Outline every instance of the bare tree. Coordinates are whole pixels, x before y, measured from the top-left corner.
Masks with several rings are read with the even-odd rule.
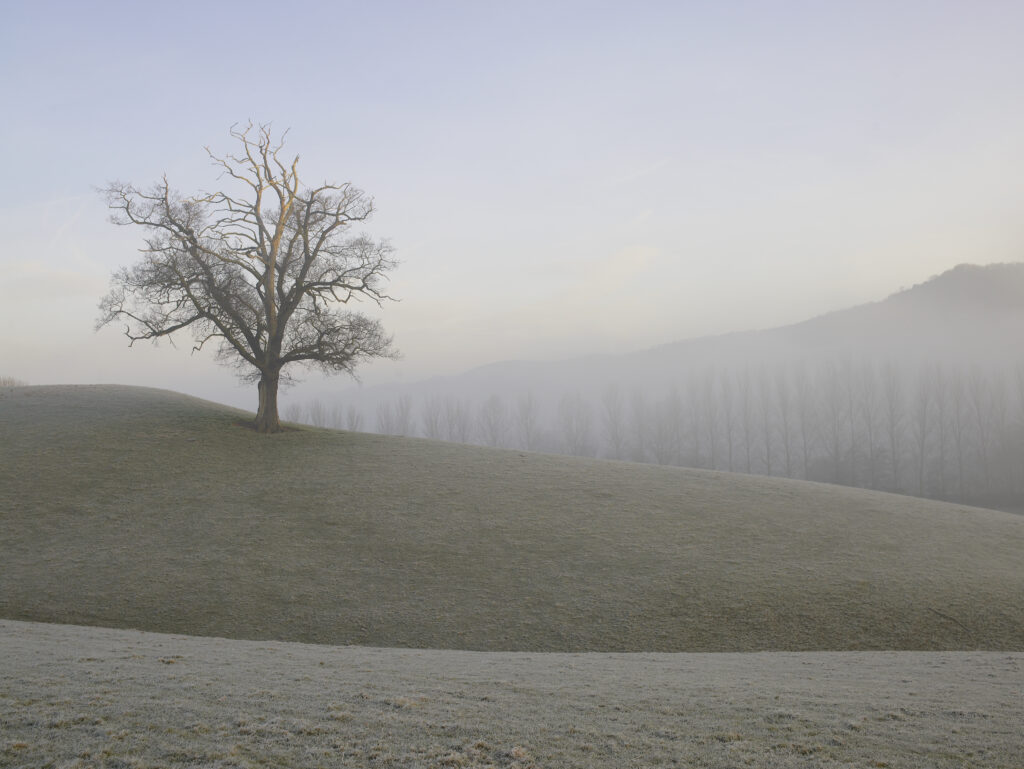
[[[958,499],[964,502],[966,490],[965,482],[966,476],[967,446],[969,425],[968,408],[965,385],[961,372],[954,370],[951,379],[950,387],[951,413],[951,428],[957,464],[957,481]]]
[[[376,428],[378,433],[384,435],[391,435],[397,433],[395,411],[393,404],[389,401],[380,401],[376,406]]]
[[[633,388],[630,399],[630,416],[632,427],[632,444],[630,457],[633,461],[642,462],[647,462],[649,438],[648,436],[650,416],[644,393],[640,388]]]
[[[832,474],[829,480],[834,483],[843,483],[842,466],[842,441],[844,434],[845,398],[843,376],[834,362],[829,362],[820,373],[819,384],[822,395],[822,416],[824,420],[824,432],[827,457],[832,467]]]
[[[364,418],[362,413],[354,406],[349,405],[345,412],[344,419],[344,429],[355,432],[362,431],[364,423]]]
[[[884,416],[884,428],[888,443],[892,477],[891,491],[899,491],[901,487],[900,478],[900,452],[901,442],[904,426],[904,412],[903,393],[899,372],[892,363],[886,363],[882,370],[882,401]]]
[[[975,370],[968,381],[968,401],[976,432],[982,475],[982,485],[983,493],[987,493],[991,488],[991,467],[990,462],[992,434],[994,427],[992,417],[992,399],[991,385],[988,378],[979,370]]]
[[[667,465],[673,464],[675,459],[678,455],[678,444],[676,440],[680,433],[679,425],[681,418],[681,405],[677,389],[673,387],[664,399],[655,401],[652,408],[653,420],[649,433],[649,448],[654,464]]]
[[[623,459],[626,440],[626,426],[624,414],[624,401],[619,387],[615,385],[609,385],[605,390],[602,396],[602,424],[604,435],[611,458],[618,459]]]
[[[443,405],[440,399],[435,396],[430,396],[424,401],[421,416],[423,435],[428,438],[433,439],[441,439],[444,437],[443,428]]]
[[[690,467],[699,468],[704,467],[703,452],[704,439],[707,433],[704,428],[705,416],[703,409],[706,404],[701,396],[700,377],[699,371],[694,370],[688,373],[686,390],[688,419],[687,423],[687,433],[690,439],[689,456],[685,463]],[[657,413],[653,417],[654,426],[647,431],[653,436],[657,436]]]
[[[802,476],[805,480],[810,478],[810,466],[813,443],[815,436],[815,417],[818,411],[816,394],[811,386],[810,376],[804,366],[800,365],[794,373],[795,393],[799,428],[802,465]]]
[[[98,327],[121,320],[131,342],[169,337],[181,330],[191,329],[197,351],[213,339],[219,342],[218,357],[243,369],[243,378],[258,382],[259,405],[254,427],[261,433],[279,432],[278,385],[294,365],[316,367],[326,372],[352,372],[365,359],[394,356],[390,340],[377,320],[337,307],[364,298],[378,304],[389,298],[384,289],[385,275],[395,264],[389,243],[350,233],[352,226],[368,220],[374,209],[372,198],[348,183],[300,186],[297,155],[290,163],[280,157],[284,140],[273,140],[269,126],[248,126],[230,132],[241,145],[239,154],[218,156],[206,150],[226,178],[242,190],[238,194],[221,191],[184,197],[171,189],[166,177],[146,192],[126,183],[111,183],[105,191],[114,224],[140,226],[147,232],[142,261],[113,275],[111,292],[101,301]]]
[[[575,456],[593,456],[592,431],[592,413],[590,405],[580,393],[564,394],[559,402],[558,413],[558,418],[566,452]]]
[[[864,430],[867,447],[868,481],[869,487],[874,489],[878,488],[878,474],[877,461],[876,432],[878,413],[878,390],[874,365],[870,362],[866,362],[862,365],[859,380],[860,389],[858,403]]]
[[[396,400],[395,414],[394,433],[403,436],[412,436],[416,435],[415,422],[413,415],[414,406],[412,396],[408,394],[403,394]]]
[[[1006,426],[1013,430],[1016,436],[1016,446],[1007,460],[1010,463],[1008,469],[1013,479],[1013,491],[1020,496],[1024,481],[1021,461],[1024,456],[1024,432],[1022,428],[1024,424],[1024,363],[1018,362],[1013,371],[1010,385],[1016,397],[1013,399],[1016,407],[1012,419]]]
[[[1018,422],[1024,424],[1024,362],[1019,362],[1014,369],[1014,379],[1017,411],[1016,418]],[[4,378],[0,376],[0,383]]]
[[[758,402],[762,425],[762,437],[764,449],[764,475],[773,475],[772,454],[775,410],[773,400],[772,381],[766,368],[760,368],[758,376]]]
[[[507,409],[503,400],[497,394],[493,394],[481,404],[478,416],[481,437],[486,445],[492,447],[504,446],[509,428],[509,418]]]
[[[775,376],[775,394],[778,407],[778,421],[779,433],[781,437],[784,461],[784,475],[789,478],[793,478],[792,435],[793,411],[793,401],[788,378],[784,370],[778,369]]]
[[[292,402],[282,408],[281,413],[286,422],[303,423],[305,418],[305,410],[303,404],[298,402]]]
[[[601,397],[601,411],[603,434],[608,453],[613,459],[623,459],[627,441],[627,425],[625,417],[625,402],[618,384],[607,385]]]
[[[734,445],[735,419],[733,402],[734,396],[730,371],[724,371],[720,379],[720,395],[721,409],[724,426],[724,435],[727,459],[727,471],[734,472]]]
[[[515,409],[515,430],[519,444],[525,451],[533,451],[537,449],[540,440],[539,411],[536,399],[530,391],[518,398]]]
[[[935,429],[935,441],[937,450],[936,463],[937,467],[936,480],[936,490],[938,498],[945,498],[947,494],[947,451],[950,434],[950,412],[951,408],[949,388],[944,368],[940,363],[931,367]]]
[[[911,430],[914,441],[914,455],[917,478],[917,496],[925,496],[925,470],[927,465],[929,437],[931,433],[932,423],[932,381],[929,370],[922,370],[918,378],[916,396],[913,407]]]
[[[716,470],[719,462],[718,452],[720,419],[721,415],[716,383],[718,378],[715,369],[711,368],[706,373],[699,385],[699,393],[700,409],[706,441],[708,458],[708,467]],[[697,387],[697,380],[690,380],[691,387]],[[694,424],[692,429],[696,432],[700,429],[698,425]],[[675,397],[679,400],[678,391],[674,389]],[[683,437],[679,435],[680,445]],[[676,425],[681,420],[676,419]]]
[[[405,394],[398,397],[394,402],[386,401],[379,402],[376,407],[377,425],[377,432],[381,434],[405,436],[416,434],[413,417],[413,403],[411,395]]]
[[[991,403],[990,412],[996,444],[994,448],[997,454],[996,477],[993,481],[993,487],[989,489],[989,493],[1004,496],[1012,491],[1017,470],[1010,461],[1012,451],[1011,428],[1008,399],[1007,384],[1003,375],[999,372],[994,372],[991,393]]]
[[[744,368],[737,376],[737,386],[739,397],[739,408],[740,426],[743,434],[745,464],[744,471],[748,474],[752,472],[753,428],[754,406],[750,372],[748,368]]]
[[[857,408],[860,404],[856,396],[856,379],[854,365],[850,359],[845,359],[842,367],[848,432],[849,439],[848,446],[848,483],[853,486],[864,485],[859,479],[858,468],[858,458],[860,454],[858,450]]]
[[[328,425],[329,417],[327,408],[321,400],[317,398],[307,404],[306,415],[307,423],[319,427],[325,427]]]
[[[468,406],[461,400],[453,396],[449,396],[445,401],[443,414],[446,440],[459,443],[469,443],[472,432],[471,418]]]
[[[331,407],[330,426],[334,429],[344,429],[345,419],[344,409],[340,403],[336,403]]]

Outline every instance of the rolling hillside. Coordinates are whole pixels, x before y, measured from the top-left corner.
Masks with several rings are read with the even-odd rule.
[[[418,439],[307,429],[265,437],[241,426],[242,412],[165,391],[113,386],[7,388],[0,390],[0,617],[238,638],[449,649],[543,651],[692,651],[934,649],[1024,649],[1024,517],[879,493],[778,479],[477,448]]]
[[[711,368],[756,367],[827,361],[892,361],[912,367],[925,363],[959,363],[988,369],[1015,365],[1021,356],[1006,341],[1024,335],[1024,262],[982,265],[963,264],[909,288],[902,289],[881,300],[839,310],[785,326],[684,339],[630,353],[597,355],[553,361],[501,361],[475,368],[461,374],[405,384],[352,389],[346,396],[364,401],[368,414],[377,402],[403,396],[479,396],[493,393],[508,397],[531,390],[539,396],[576,391],[596,397],[609,385],[644,391],[663,391],[671,383],[684,381],[690,374]]]

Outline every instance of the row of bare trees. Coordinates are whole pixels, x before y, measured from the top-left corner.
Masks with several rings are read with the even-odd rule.
[[[909,370],[891,363],[832,362],[814,365],[702,370],[655,393],[609,385],[597,397],[570,392],[555,399],[542,399],[529,392],[509,399],[494,394],[478,402],[465,398],[430,396],[416,402],[409,394],[377,404],[371,416],[352,408],[329,410],[318,402],[286,411],[288,418],[317,425],[486,445],[795,478],[1007,507],[1024,498],[1024,368],[1003,373],[937,363]]]

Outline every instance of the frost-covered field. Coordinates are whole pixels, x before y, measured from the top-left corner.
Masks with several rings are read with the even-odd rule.
[[[364,646],[498,651],[713,652],[856,650],[1024,650],[1024,517],[850,488],[779,479],[497,450],[425,440],[311,429],[265,437],[236,425],[242,413],[165,391],[109,386],[0,388],[0,618],[126,628],[190,635]]]
[[[650,767],[1024,767],[1024,517],[885,494],[777,479],[486,449],[431,441],[310,429],[265,438],[237,424],[242,413],[169,392],[116,386],[0,387],[0,767]]]
[[[399,650],[214,639],[0,620],[0,765],[7,767],[258,767],[376,766],[383,767],[743,767],[998,767],[1018,769],[1024,764],[1024,654],[1003,652],[859,652],[716,654],[565,654]]]

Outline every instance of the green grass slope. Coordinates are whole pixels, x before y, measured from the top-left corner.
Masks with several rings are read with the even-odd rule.
[[[309,429],[263,437],[237,424],[242,412],[164,391],[117,386],[0,388],[0,617],[227,637],[347,644],[489,650],[694,651],[888,649],[1024,649],[1024,517],[852,489],[774,479],[485,449],[423,440]]]

